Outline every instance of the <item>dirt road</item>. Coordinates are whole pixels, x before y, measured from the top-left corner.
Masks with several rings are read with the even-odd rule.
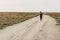
[[[28,20],[24,22],[17,24],[16,24],[12,26],[10,26],[6,28],[5,29],[0,31],[0,40],[60,40],[59,36],[60,37],[59,33],[60,35],[60,28],[59,30],[60,27],[56,25],[57,23],[54,19],[49,16],[45,15],[43,15],[43,19],[44,20],[40,21],[39,16],[36,17]]]

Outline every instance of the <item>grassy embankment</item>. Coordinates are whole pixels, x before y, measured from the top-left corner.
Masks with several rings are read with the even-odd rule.
[[[39,14],[35,12],[36,13],[30,13],[26,12],[28,13],[22,12],[24,13],[18,12],[0,12],[0,29],[2,29],[8,26],[22,22],[33,17],[37,16]]]
[[[54,18],[55,18],[55,19],[58,23],[60,26],[60,13],[58,12],[47,12],[47,16],[48,15]]]

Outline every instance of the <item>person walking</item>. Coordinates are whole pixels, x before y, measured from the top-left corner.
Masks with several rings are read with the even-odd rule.
[[[43,14],[40,10],[40,20],[42,20]]]

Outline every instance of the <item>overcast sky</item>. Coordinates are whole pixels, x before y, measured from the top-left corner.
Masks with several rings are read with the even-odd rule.
[[[51,11],[58,12],[56,11],[60,12],[60,0],[0,0],[0,11],[10,11],[23,12],[33,12],[36,11],[34,12],[45,11]]]

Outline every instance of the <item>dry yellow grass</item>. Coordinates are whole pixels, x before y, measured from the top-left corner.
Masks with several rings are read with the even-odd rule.
[[[0,29],[2,29],[8,26],[19,23],[31,18],[36,16],[40,14],[37,12],[0,12]],[[55,19],[60,25],[60,11],[59,13],[57,12],[46,12],[46,14],[54,18],[55,18]]]
[[[39,14],[35,12],[36,13],[32,12],[34,13],[26,12],[0,12],[0,29],[2,29],[10,25],[12,25],[18,23],[19,23],[26,20],[36,16]]]
[[[58,23],[59,25],[60,23],[60,12],[47,12],[46,14],[54,18]]]

